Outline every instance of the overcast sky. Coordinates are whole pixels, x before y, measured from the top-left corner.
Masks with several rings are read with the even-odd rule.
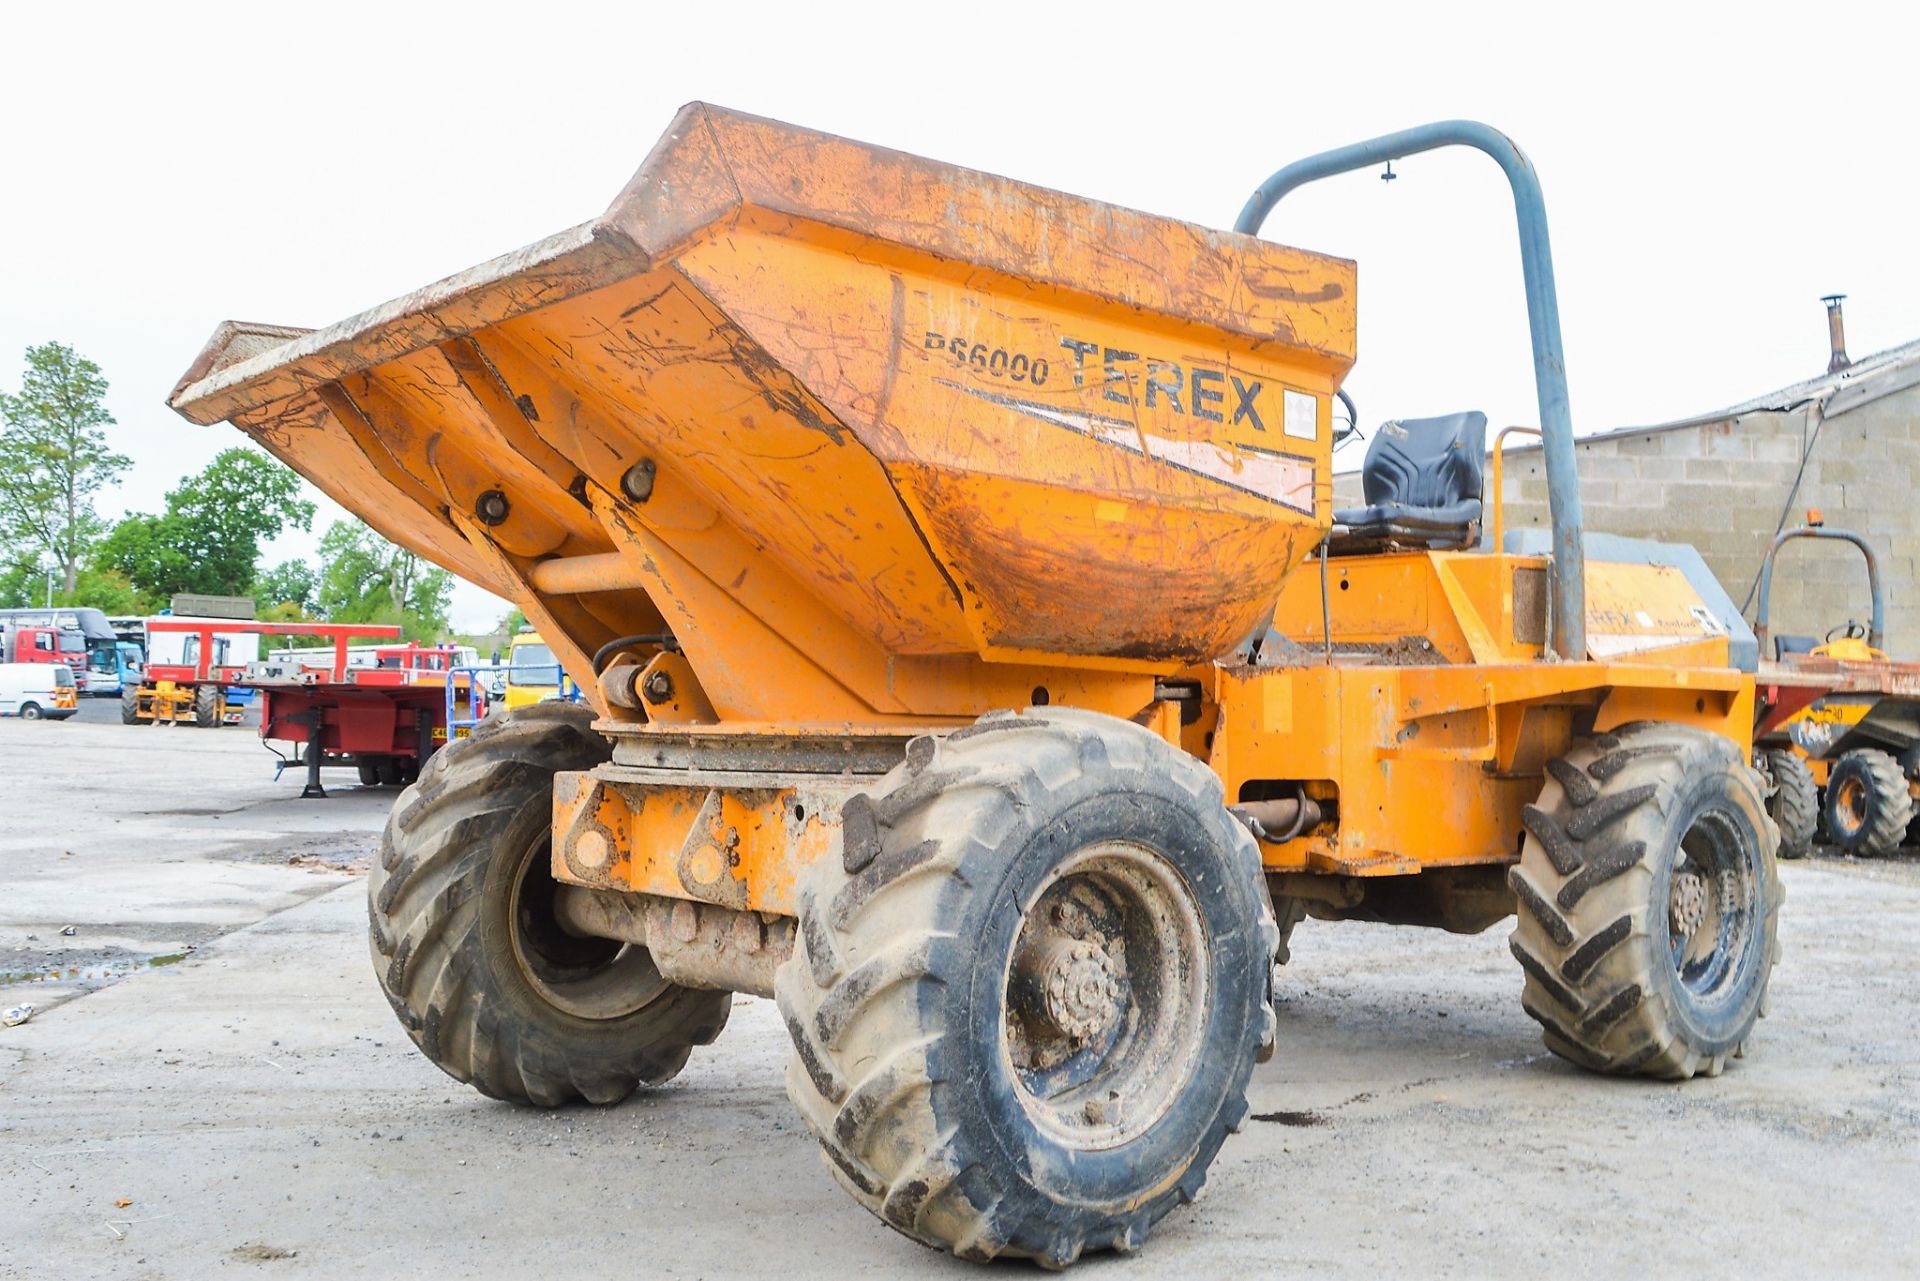
[[[1843,291],[1855,356],[1920,337],[1920,175],[1913,162],[1915,5],[1393,5],[851,4],[500,5],[400,3],[303,5],[0,4],[0,387],[17,387],[22,348],[57,338],[97,361],[111,380],[115,443],[136,465],[102,507],[155,510],[168,488],[237,438],[229,427],[194,428],[164,408],[165,395],[221,318],[319,326],[601,212],[685,101],[698,98],[1202,224],[1229,226],[1252,186],[1277,166],[1311,152],[1435,118],[1475,116],[1512,133],[1541,171],[1551,222],[1577,432],[1652,423],[1711,409],[1822,371],[1827,353],[1820,294]],[[1395,183],[1357,174],[1295,195],[1267,225],[1270,237],[1359,260],[1360,361],[1348,383],[1364,422],[1481,407],[1496,425],[1536,420],[1511,202],[1493,163],[1463,151],[1401,161]],[[462,583],[455,624],[486,628],[505,606]],[[314,535],[280,539],[269,557],[304,556],[337,509],[323,500]]]

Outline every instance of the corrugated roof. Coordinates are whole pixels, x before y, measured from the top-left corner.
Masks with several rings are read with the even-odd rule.
[[[1887,378],[1888,385],[1873,387],[1874,395],[1848,396],[1846,407],[1850,408],[1896,389],[1893,376],[1920,363],[1920,339],[1864,357],[1839,372],[1819,375],[1713,413],[1686,420],[1690,422],[1717,421],[1753,412],[1789,410],[1816,400],[1838,401],[1842,392],[1869,390],[1863,385]]]
[[[1861,358],[1843,370],[1800,381],[1728,407],[1664,423],[1611,429],[1578,436],[1577,443],[1659,433],[1735,419],[1752,413],[1793,411],[1815,401],[1823,403],[1823,416],[1830,418],[1920,383],[1920,339]],[[1538,440],[1513,441],[1503,452],[1510,456],[1541,449]],[[1357,464],[1339,474],[1360,470]]]

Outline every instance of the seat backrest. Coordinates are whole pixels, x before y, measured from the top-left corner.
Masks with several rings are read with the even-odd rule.
[[[1777,658],[1784,658],[1792,654],[1809,654],[1820,643],[1819,638],[1807,635],[1775,634],[1774,639]]]
[[[1363,492],[1368,505],[1395,502],[1414,507],[1442,508],[1470,499],[1482,499],[1487,416],[1477,410],[1435,418],[1389,421],[1377,428],[1362,467]]]

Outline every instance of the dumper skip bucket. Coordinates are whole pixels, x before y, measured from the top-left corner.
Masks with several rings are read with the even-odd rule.
[[[526,607],[577,664],[606,638],[656,625],[677,636],[723,716],[767,715],[752,689],[782,654],[798,655],[851,705],[910,712],[889,674],[901,658],[1156,669],[1221,655],[1254,626],[1329,519],[1329,400],[1354,358],[1353,264],[1135,212],[695,103],[686,109],[602,217],[322,330],[225,324],[173,393],[172,406],[197,423],[229,419],[383,534]]]

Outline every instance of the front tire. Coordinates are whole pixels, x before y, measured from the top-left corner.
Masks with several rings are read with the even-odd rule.
[[[213,728],[220,726],[223,707],[223,695],[220,686],[202,684],[195,688],[193,697],[194,723],[200,728]]]
[[[1840,852],[1859,857],[1877,857],[1895,852],[1903,839],[1914,816],[1914,805],[1903,768],[1891,754],[1875,749],[1856,749],[1845,753],[1832,765],[1826,790],[1825,823],[1830,841]]]
[[[661,978],[644,948],[569,935],[557,925],[551,870],[552,779],[556,771],[589,769],[609,759],[609,744],[591,729],[591,710],[551,703],[502,718],[433,757],[418,783],[398,800],[368,880],[372,955],[381,986],[404,1028],[425,1055],[450,1075],[495,1098],[552,1107],[572,1101],[613,1104],[642,1084],[661,1084],[681,1071],[693,1047],[712,1043],[728,1019],[732,993],[680,987]]]
[[[120,711],[123,725],[136,725],[140,723],[139,708],[139,689],[137,686],[124,689],[120,697]]]
[[[1055,708],[993,716],[947,737],[915,739],[904,763],[842,811],[843,857],[817,860],[801,881],[799,943],[776,977],[776,995],[795,1045],[787,1088],[841,1184],[882,1221],[925,1244],[972,1260],[1016,1255],[1063,1267],[1088,1249],[1138,1249],[1156,1220],[1196,1195],[1222,1142],[1247,1116],[1245,1089],[1255,1060],[1273,1046],[1272,967],[1278,936],[1252,837],[1226,813],[1217,776],[1142,728],[1107,717]]]
[[[1783,896],[1775,867],[1776,827],[1766,814],[1759,779],[1730,740],[1690,726],[1640,722],[1576,743],[1565,757],[1551,761],[1540,801],[1522,814],[1527,834],[1520,863],[1508,873],[1518,906],[1510,947],[1525,973],[1523,1008],[1542,1026],[1545,1044],[1556,1054],[1596,1071],[1677,1079],[1719,1074],[1728,1059],[1740,1054],[1765,1003],[1768,979],[1779,952],[1777,914]]]

